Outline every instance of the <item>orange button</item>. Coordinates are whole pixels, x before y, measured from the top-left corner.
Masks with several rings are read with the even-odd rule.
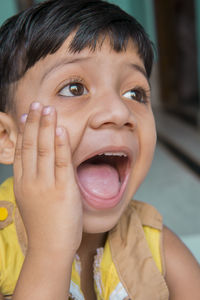
[[[8,212],[7,208],[4,207],[0,207],[0,221],[2,221],[6,220],[8,216]]]

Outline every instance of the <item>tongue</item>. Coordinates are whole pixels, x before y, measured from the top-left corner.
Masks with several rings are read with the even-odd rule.
[[[93,164],[85,163],[87,164],[82,164],[78,169],[78,176],[81,187],[88,193],[100,198],[107,199],[111,198],[117,195],[119,191],[120,187],[120,185],[118,173],[115,168],[107,164],[96,164],[98,165]]]

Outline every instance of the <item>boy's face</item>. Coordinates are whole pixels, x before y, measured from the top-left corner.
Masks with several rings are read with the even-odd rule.
[[[65,127],[68,131],[70,138],[72,156],[75,173],[82,197],[84,216],[84,230],[91,233],[108,231],[115,225],[135,192],[143,180],[150,166],[152,160],[156,138],[155,127],[149,98],[150,90],[143,63],[138,54],[132,42],[129,42],[126,52],[115,53],[111,48],[109,41],[105,40],[102,47],[94,52],[87,49],[75,54],[68,52],[69,39],[57,52],[37,62],[18,83],[15,94],[16,112],[17,121],[21,115],[28,112],[29,106],[34,100],[46,105],[55,106],[57,113],[57,124]]]

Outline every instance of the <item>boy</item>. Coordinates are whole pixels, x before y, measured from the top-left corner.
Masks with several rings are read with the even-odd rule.
[[[102,1],[92,0],[51,0],[33,7],[10,19],[2,28],[0,33],[1,56],[1,112],[0,116],[1,140],[0,163],[14,163],[14,195],[11,178],[1,186],[1,231],[0,244],[1,266],[1,292],[5,299],[24,300],[50,300],[71,298],[76,299],[122,299],[151,300],[169,300],[199,299],[200,289],[200,272],[198,264],[190,253],[174,234],[166,228],[163,229],[161,217],[157,211],[149,205],[130,200],[148,172],[153,156],[156,139],[155,126],[150,103],[150,89],[148,80],[151,72],[153,53],[151,44],[142,27],[132,18],[115,6]]]

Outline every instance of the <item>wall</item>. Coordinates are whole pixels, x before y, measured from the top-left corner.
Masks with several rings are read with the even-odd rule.
[[[109,0],[109,2],[118,5],[128,13],[135,17],[143,26],[148,34],[149,34],[151,40],[156,44],[156,35],[155,30],[154,15],[154,11],[153,0],[124,0]]]
[[[199,88],[199,101],[198,118],[198,127],[200,130],[200,1],[198,0],[196,0],[195,4],[196,8],[196,33],[197,41],[198,57],[198,78],[199,86],[198,84]]]
[[[1,0],[0,3],[0,24],[2,24],[5,20],[11,16],[16,13],[16,9],[15,2],[14,0]]]

